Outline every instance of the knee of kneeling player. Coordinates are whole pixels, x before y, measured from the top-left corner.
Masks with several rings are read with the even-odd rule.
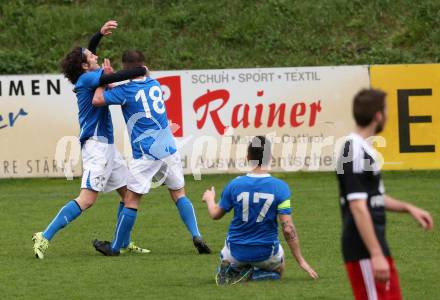
[[[285,263],[283,258],[283,261],[281,265],[276,269],[273,271],[279,273],[280,277],[280,279],[283,275],[285,268]]]

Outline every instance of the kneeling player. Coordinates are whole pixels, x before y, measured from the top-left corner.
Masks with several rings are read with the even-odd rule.
[[[318,274],[311,268],[301,254],[297,232],[291,218],[290,191],[287,183],[268,174],[266,168],[270,161],[270,142],[264,137],[256,136],[248,146],[247,160],[255,168],[246,175],[235,178],[224,189],[219,204],[216,205],[214,187],[206,191],[203,196],[203,201],[206,202],[210,217],[215,220],[221,219],[229,210],[234,209],[234,214],[221,256],[222,263],[216,277],[217,284],[233,284],[243,279],[250,278],[255,280],[264,279],[277,279],[281,277],[285,268],[284,257],[284,252],[278,238],[277,216],[282,226],[284,237],[292,253],[300,267],[314,279],[318,278]]]

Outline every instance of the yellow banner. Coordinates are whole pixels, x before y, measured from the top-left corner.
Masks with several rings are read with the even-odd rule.
[[[440,169],[440,64],[425,64],[423,65],[379,65],[370,67],[370,78],[372,87],[384,90],[387,94],[388,122],[382,135],[386,141],[386,147],[377,148],[385,158],[384,169],[392,170],[411,169]]]

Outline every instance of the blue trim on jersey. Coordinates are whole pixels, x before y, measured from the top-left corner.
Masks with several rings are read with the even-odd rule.
[[[287,208],[289,209],[284,209],[278,210],[278,214],[287,215],[291,215],[292,211],[291,208]]]
[[[91,173],[89,170],[88,176],[86,181],[86,185],[87,189],[93,190],[91,185],[90,178],[90,173]]]

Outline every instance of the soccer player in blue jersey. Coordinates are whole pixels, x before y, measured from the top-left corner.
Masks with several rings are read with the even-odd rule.
[[[98,63],[98,57],[95,51],[102,37],[110,35],[118,25],[116,21],[108,21],[103,26],[90,40],[88,48],[75,47],[62,61],[61,66],[63,73],[74,86],[79,110],[78,114],[80,126],[80,140],[82,149],[83,171],[81,190],[79,196],[62,207],[55,217],[43,232],[38,232],[33,235],[34,244],[33,248],[35,256],[39,259],[43,259],[50,242],[57,232],[69,224],[83,212],[94,204],[97,198],[98,192],[107,192],[116,190],[123,199],[126,192],[126,179],[128,170],[122,157],[114,145],[112,120],[108,107],[97,108],[92,105],[93,93],[98,86],[141,76],[147,74],[147,69],[143,67],[135,68],[114,73],[107,59],[101,69]],[[131,242],[128,236],[121,246],[125,252],[148,253],[148,249],[142,249]],[[118,218],[123,206],[123,202],[120,202],[118,212]]]
[[[114,238],[112,242],[94,240],[94,245],[97,250],[105,255],[118,255],[125,236],[129,235],[135,221],[141,197],[149,192],[153,177],[162,178],[170,193],[172,199],[175,203],[181,217],[192,237],[194,245],[200,254],[212,252],[203,240],[199,231],[195,214],[191,201],[185,194],[183,171],[180,157],[169,124],[162,92],[159,82],[149,77],[141,77],[106,91],[101,87],[96,90],[93,102],[95,106],[121,105],[122,110],[131,142],[133,160],[130,165],[127,186],[128,190],[124,200],[125,206],[117,223]],[[122,59],[124,69],[144,66],[145,60],[143,53],[136,50],[129,50],[124,53]]]
[[[235,178],[224,188],[219,204],[216,204],[214,186],[203,194],[203,201],[206,202],[210,217],[215,220],[221,219],[227,212],[234,210],[234,215],[226,239],[224,247],[221,252],[221,265],[216,276],[217,285],[232,284],[245,278],[257,280],[268,279],[277,279],[281,277],[285,268],[284,257],[284,252],[278,238],[278,229],[277,218],[281,224],[284,237],[299,266],[313,278],[318,278],[318,274],[313,270],[302,256],[297,232],[291,218],[291,205],[290,201],[291,193],[287,183],[270,175],[267,171],[271,158],[270,142],[264,136],[258,136],[253,138],[248,147],[247,158],[253,168],[251,172],[246,175]],[[231,277],[234,273],[241,275]]]

